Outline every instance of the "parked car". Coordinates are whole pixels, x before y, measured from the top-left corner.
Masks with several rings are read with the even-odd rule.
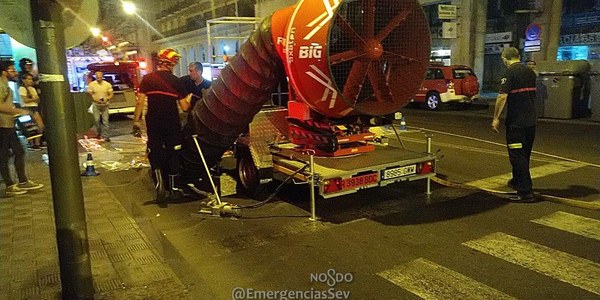
[[[432,64],[428,70],[424,82],[412,101],[416,103],[424,103],[426,108],[430,110],[437,110],[444,103],[448,103],[452,102],[469,104],[478,99],[479,99],[479,85],[478,80],[472,69],[467,66],[461,65],[455,65],[447,66]]]

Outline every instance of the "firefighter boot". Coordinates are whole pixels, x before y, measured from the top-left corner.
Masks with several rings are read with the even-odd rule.
[[[178,175],[168,175],[169,177],[169,182],[170,198],[176,200],[180,199],[184,196],[184,192],[182,188],[177,187],[177,179]]]
[[[162,203],[166,201],[168,197],[168,192],[166,189],[161,170],[157,168],[157,169],[154,170],[154,176],[156,195],[156,202],[158,203]]]

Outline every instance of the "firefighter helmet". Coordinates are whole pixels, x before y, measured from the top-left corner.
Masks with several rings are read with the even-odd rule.
[[[159,51],[158,50],[157,57],[158,61],[173,64],[177,64],[181,55],[174,50],[170,48],[166,48],[168,49],[163,49]]]

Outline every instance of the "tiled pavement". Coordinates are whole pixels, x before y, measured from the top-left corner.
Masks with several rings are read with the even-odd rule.
[[[188,293],[184,286],[151,243],[135,221],[112,193],[110,187],[105,186],[100,177],[82,177],[91,263],[96,299],[188,299]],[[48,166],[42,162],[42,153],[29,151],[27,159],[27,171],[32,179],[45,185],[42,190],[14,197],[0,198],[0,299],[60,299],[61,288],[55,230],[54,216]]]

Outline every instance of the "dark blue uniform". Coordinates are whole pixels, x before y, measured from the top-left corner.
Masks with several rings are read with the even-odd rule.
[[[179,152],[181,149],[183,140],[178,108],[178,100],[185,97],[184,93],[185,89],[180,80],[169,71],[155,71],[145,76],[142,81],[140,87],[140,92],[146,94],[148,101],[148,107],[146,116],[146,120],[148,139],[147,143],[148,153],[148,157],[152,170],[160,169],[162,173],[163,178],[167,178],[166,174],[173,176],[177,174],[179,170]]]
[[[193,81],[189,75],[188,75],[181,77],[181,78],[188,94],[192,92],[193,96],[190,103],[191,104],[190,109],[191,111],[198,100],[202,98],[202,90],[207,89],[209,88],[212,82],[208,80],[205,79],[198,85]]]
[[[535,108],[536,90],[536,75],[533,70],[522,64],[517,63],[510,66],[502,78],[502,84],[500,93],[507,94],[506,134],[507,146],[512,169],[513,176],[511,183],[517,191],[518,195],[525,198],[533,197],[532,182],[529,167],[533,143],[535,138],[536,124],[536,112]]]

